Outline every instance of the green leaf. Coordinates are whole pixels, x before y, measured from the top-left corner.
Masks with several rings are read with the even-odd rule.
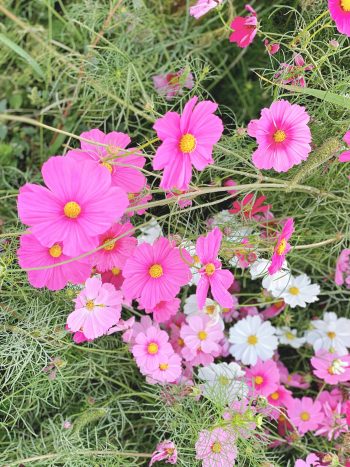
[[[31,67],[40,77],[44,79],[46,77],[45,76],[41,68],[37,62],[22,48],[5,36],[4,34],[0,33],[0,42],[9,48],[18,55],[31,66]]]

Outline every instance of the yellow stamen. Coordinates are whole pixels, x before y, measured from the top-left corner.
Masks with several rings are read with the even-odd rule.
[[[213,275],[216,269],[214,264],[212,263],[208,263],[205,267],[205,271],[208,276],[209,276]]]
[[[111,173],[113,172],[113,166],[109,163],[105,161],[104,161],[100,164],[103,166]]]
[[[149,345],[148,343],[147,349],[148,353],[152,355],[155,355],[158,351],[159,348],[157,344],[153,342],[152,341]]]
[[[285,252],[287,245],[287,241],[283,238],[280,242],[278,246],[276,251],[279,256],[280,256]]]
[[[289,290],[289,292],[290,294],[295,296],[299,295],[300,291],[299,288],[292,286],[294,287],[290,287]]]
[[[227,386],[228,385],[230,381],[228,377],[223,375],[219,376],[218,380],[219,384],[223,386]]]
[[[307,412],[302,412],[300,415],[301,420],[306,421],[310,420],[310,414]]]
[[[341,0],[340,3],[341,8],[346,12],[350,12],[350,0]]]
[[[215,305],[209,305],[205,307],[207,314],[212,315],[214,313],[215,309]]]
[[[199,340],[204,341],[207,337],[207,333],[204,331],[200,331],[199,333],[198,331],[198,336]]]
[[[254,378],[255,384],[260,385],[263,383],[264,379],[262,376],[259,375]]]
[[[336,337],[336,333],[331,331],[326,333],[328,334],[327,335],[330,339],[334,339]]]
[[[116,268],[112,268],[111,271],[114,276],[118,276],[121,272],[121,269],[119,268],[114,267]]]
[[[120,149],[120,148],[116,147],[118,146],[108,145],[110,146],[107,146],[106,150],[108,154],[114,156],[112,155],[117,155]]]
[[[197,143],[195,138],[192,134],[186,133],[188,134],[183,135],[180,140],[179,145],[181,152],[186,153],[190,153],[194,151]]]
[[[88,311],[92,311],[93,310],[95,305],[94,306],[94,301],[92,300],[88,300],[85,305],[85,307]]]
[[[256,345],[258,343],[258,339],[256,335],[249,335],[247,339],[247,343],[251,345]]]
[[[162,371],[164,371],[168,369],[169,365],[168,363],[160,363],[159,365],[159,369]]]
[[[107,238],[104,242],[103,246],[103,250],[108,251],[110,251],[114,249],[116,242],[117,241],[112,238]],[[115,241],[112,241],[113,240]]]
[[[158,278],[162,276],[163,274],[163,269],[161,265],[159,264],[153,264],[149,269],[149,275],[153,278]]]
[[[62,249],[60,245],[59,244],[55,244],[49,249],[49,253],[53,258],[57,258],[61,256],[62,254]]]
[[[81,212],[81,208],[79,204],[74,201],[69,201],[71,202],[67,202],[64,207],[64,213],[66,217],[73,219],[77,218],[80,214]]]
[[[279,393],[277,392],[275,392],[270,395],[271,399],[276,400],[280,399],[279,398]]]
[[[196,255],[195,255],[191,258],[193,258],[193,261],[195,265],[200,263],[200,260],[198,256]]]
[[[295,339],[295,335],[292,333],[288,331],[288,332],[285,333],[285,337],[289,340],[293,340]]]
[[[177,342],[180,347],[183,347],[184,345],[184,340],[180,337],[179,337]]]
[[[215,442],[214,442],[211,448],[212,452],[215,453],[220,453],[222,449],[221,443],[217,441]]]
[[[284,141],[285,141],[286,137],[286,133],[282,130],[278,130],[274,133],[273,138],[276,143],[280,143]]]
[[[128,199],[132,201],[133,200],[135,199],[136,195],[133,193],[129,193],[128,195]]]

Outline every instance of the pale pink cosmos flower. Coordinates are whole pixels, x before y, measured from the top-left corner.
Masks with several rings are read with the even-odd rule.
[[[199,272],[201,276],[197,286],[196,294],[199,310],[203,309],[210,288],[215,301],[225,308],[233,308],[233,300],[232,296],[228,291],[234,280],[233,274],[230,271],[221,269],[222,263],[217,259],[220,248],[222,238],[222,234],[219,228],[216,227],[205,236],[200,236],[196,243],[196,251],[201,264],[203,265]]]
[[[319,462],[320,460],[318,456],[316,454],[312,453],[306,457],[305,461],[301,459],[298,459],[295,464],[294,467],[317,467],[321,465]]]
[[[317,355],[311,358],[311,364],[314,369],[313,372],[317,377],[323,380],[328,384],[334,385],[343,382],[350,381],[350,355],[340,356],[335,353],[330,353],[324,350],[320,350],[315,354]]]
[[[257,33],[258,29],[258,25],[257,14],[253,8],[249,5],[245,5],[245,9],[251,14],[246,17],[242,17],[238,16],[233,20],[230,26],[233,31],[229,38],[230,42],[235,42],[239,47],[244,48],[250,45],[253,41]]]
[[[151,309],[145,309],[145,313],[152,313],[154,321],[158,323],[164,323],[170,320],[172,316],[176,315],[179,309],[180,305],[180,299],[176,298],[166,301],[162,301],[158,303]]]
[[[271,264],[268,269],[269,275],[273,275],[281,269],[286,256],[290,250],[291,246],[288,242],[294,231],[294,221],[292,218],[288,218],[285,223],[280,234],[277,239],[277,240],[271,260]]]
[[[337,29],[340,33],[344,34],[350,37],[350,0],[328,0],[328,6],[332,19],[335,21]]]
[[[305,62],[301,54],[294,54],[294,66],[286,63],[280,63],[280,70],[274,76],[274,78],[281,78],[280,82],[283,84],[290,84],[295,86],[306,87],[306,83],[304,75],[306,71],[310,71],[315,67],[312,65],[305,65]]]
[[[95,248],[98,243],[98,236],[104,232],[116,221],[122,216],[128,205],[128,200],[124,191],[118,187],[111,187],[111,177],[109,172],[89,161],[85,162],[79,162],[67,157],[54,156],[42,165],[42,174],[47,187],[27,183],[20,191],[18,198],[18,210],[21,221],[30,227],[31,231],[44,246],[51,247],[58,241],[63,242],[63,254],[70,256],[75,256]]]
[[[196,455],[196,459],[202,460],[202,467],[215,467],[232,466],[235,462],[237,455],[236,436],[232,429],[228,427],[227,429],[219,428],[214,428],[212,431],[206,430],[201,431],[195,445]]]
[[[25,234],[20,237],[20,247],[17,252],[19,265],[24,269],[42,267],[42,269],[27,271],[28,279],[29,283],[34,287],[39,288],[46,287],[50,290],[59,290],[65,287],[67,283],[78,284],[82,284],[90,276],[92,268],[87,258],[70,262],[56,267],[45,268],[45,266],[53,266],[58,263],[73,259],[63,254],[63,247],[62,242],[55,242],[49,247],[43,246],[33,234]]]
[[[126,192],[130,193],[139,192],[145,185],[146,179],[141,170],[145,164],[145,159],[137,148],[125,149],[131,142],[130,137],[124,133],[114,131],[107,134],[98,129],[93,129],[83,133],[79,136],[108,146],[102,146],[81,141],[81,149],[75,149],[67,152],[67,157],[76,159],[78,161],[90,160],[103,167],[111,174],[112,185],[122,188]]]
[[[80,292],[75,302],[75,310],[67,317],[67,325],[72,332],[82,331],[87,339],[94,339],[101,336],[107,332],[111,327],[119,322],[121,314],[121,310],[122,296],[121,292],[116,290],[112,284],[103,283],[99,277],[88,278],[85,284],[85,288]]]
[[[148,374],[156,370],[163,359],[170,355],[174,354],[173,348],[168,341],[169,337],[167,333],[154,326],[150,326],[143,332],[138,333],[135,338],[135,342],[132,348],[132,353],[134,356],[137,364],[140,368],[141,372]]]
[[[177,72],[173,73],[169,73],[157,75],[153,76],[153,80],[154,86],[158,93],[162,96],[164,96],[168,101],[179,95],[183,94],[183,88],[192,89],[194,85],[193,74],[187,70],[183,69]]]
[[[348,426],[343,408],[343,404],[338,403],[336,407],[331,407],[329,403],[327,402],[323,404],[322,408],[324,415],[324,417],[319,427],[315,433],[315,436],[319,436],[319,435],[327,437],[328,440],[331,441],[338,438],[341,434],[349,431]]]
[[[339,161],[342,162],[350,162],[350,149],[343,152],[339,155]],[[344,142],[350,147],[350,131],[347,131],[343,138]]]
[[[173,383],[177,381],[180,377],[182,373],[181,358],[178,354],[174,353],[162,356],[159,363],[157,368],[153,370],[148,374],[153,382],[158,383]]]
[[[155,451],[152,454],[152,455],[149,466],[151,467],[155,462],[163,461],[166,463],[172,464],[176,464],[177,460],[177,450],[175,444],[171,441],[163,441],[158,444]]]
[[[129,204],[129,208],[135,207],[135,211],[133,210],[128,210],[127,216],[131,217],[136,214],[141,215],[145,214],[147,210],[147,206],[148,202],[152,200],[153,196],[150,192],[150,188],[148,184],[144,188],[144,190],[138,193],[128,193]],[[143,207],[138,207],[139,206],[145,206]]]
[[[122,291],[127,299],[137,298],[141,306],[148,309],[154,308],[159,302],[171,300],[178,294],[180,287],[185,285],[191,280],[191,273],[188,264],[192,263],[190,255],[184,250],[180,252],[178,248],[174,247],[166,238],[161,237],[152,244],[144,243],[136,247],[132,255],[127,261],[123,269],[123,275],[125,279],[122,286]]]
[[[171,190],[175,188],[179,190],[187,190],[192,176],[192,164],[197,170],[201,171],[210,164],[214,162],[212,156],[213,146],[220,140],[223,130],[223,125],[221,119],[213,114],[217,109],[218,105],[210,101],[202,101],[197,104],[198,98],[194,97],[187,102],[181,115],[176,112],[167,112],[164,116],[157,120],[153,127],[156,131],[158,137],[162,142],[153,160],[153,169],[158,170],[164,169],[160,187],[166,190]]]
[[[275,392],[279,386],[279,382],[280,378],[278,368],[276,364],[273,360],[268,360],[264,362],[258,359],[257,363],[253,366],[246,370],[246,376],[247,384],[251,387],[250,391],[252,395],[258,395],[267,397],[270,394]]]
[[[304,397],[301,399],[294,399],[287,405],[288,416],[293,424],[298,430],[300,434],[304,434],[309,431],[313,431],[317,429],[322,421],[324,417],[322,410],[322,404],[318,401],[314,401],[309,397]]]
[[[253,164],[258,168],[268,170],[272,168],[278,172],[287,172],[289,169],[307,159],[311,150],[310,144],[312,139],[310,129],[308,125],[310,118],[304,107],[300,106],[296,104],[292,104],[285,100],[279,100],[272,103],[270,107],[262,109],[260,119],[251,121],[248,126],[248,134],[257,139],[258,147],[252,155]]]
[[[92,258],[93,265],[95,265],[99,272],[105,272],[114,268],[122,269],[126,261],[132,254],[137,244],[137,239],[131,235],[136,231],[130,222],[124,224],[114,223],[111,228],[99,236],[99,246],[103,246],[103,248],[95,252]]]
[[[279,51],[280,47],[280,44],[276,43],[270,43],[268,39],[265,39],[264,44],[267,51],[270,56],[271,54],[271,56],[275,54]]]
[[[223,0],[197,0],[197,3],[191,7],[190,8],[190,15],[192,16],[196,19],[198,19],[210,11],[215,8],[223,2]]]

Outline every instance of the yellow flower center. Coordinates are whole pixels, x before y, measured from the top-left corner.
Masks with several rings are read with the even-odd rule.
[[[231,309],[229,308],[223,308],[222,311],[222,313],[226,313],[230,312]]]
[[[255,384],[260,385],[264,382],[264,378],[261,376],[259,375],[254,378]]]
[[[185,346],[184,345],[184,340],[180,337],[179,336],[177,343],[178,341],[178,345],[181,347]]]
[[[306,421],[310,420],[310,414],[307,412],[302,412],[300,415],[300,417],[302,421]]]
[[[213,305],[209,305],[207,306],[206,307],[206,313],[210,315],[212,315],[213,314],[215,310],[215,306]]]
[[[155,355],[158,351],[159,348],[157,344],[153,342],[152,342],[148,344],[147,349],[148,353],[152,355]]]
[[[277,392],[273,392],[275,393],[272,393],[270,397],[272,398],[270,399],[277,400],[279,399],[279,393]]]
[[[341,8],[346,12],[350,12],[350,0],[341,0],[340,3]]]
[[[106,150],[109,155],[114,156],[112,155],[117,155],[119,151],[120,147],[119,149],[117,146],[110,145],[108,146],[107,146]]]
[[[215,442],[214,442],[211,448],[212,452],[215,453],[220,453],[222,449],[221,443],[217,441]]]
[[[249,335],[247,339],[247,343],[251,345],[256,345],[258,343],[258,339],[256,335]]]
[[[209,276],[213,275],[216,269],[214,264],[212,263],[208,263],[205,267],[205,273]]]
[[[136,195],[133,193],[129,193],[128,195],[128,199],[132,201],[133,200],[135,199]]]
[[[199,340],[204,341],[207,337],[207,333],[204,331],[200,331],[199,330],[198,335]]]
[[[114,249],[116,242],[117,241],[112,238],[108,238],[104,241],[103,246],[103,250],[108,251],[110,251]]]
[[[188,134],[183,135],[180,140],[179,145],[181,152],[186,153],[190,153],[194,151],[197,143],[195,138],[192,134],[186,133]]]
[[[104,167],[105,167],[111,174],[113,170],[113,166],[109,163],[105,161],[104,161],[100,164]]]
[[[168,369],[169,365],[168,363],[160,363],[159,365],[159,369],[162,371],[164,371]]]
[[[74,201],[69,201],[71,202],[67,202],[64,207],[64,213],[66,217],[73,219],[77,218],[80,214],[81,212],[81,208],[79,204]]]
[[[85,307],[88,311],[92,311],[93,310],[95,305],[94,306],[94,301],[92,300],[88,300],[85,305]]]
[[[282,130],[278,130],[274,133],[273,138],[276,143],[280,143],[284,141],[285,141],[286,137],[286,133]]]
[[[153,278],[158,278],[162,276],[163,274],[163,269],[161,265],[159,264],[153,264],[149,269],[149,275]]]
[[[62,249],[60,245],[59,244],[55,244],[49,249],[49,253],[53,258],[57,258],[61,256],[62,254]]]
[[[219,384],[223,386],[227,386],[228,385],[230,381],[228,377],[224,375],[220,375],[222,376],[219,376],[218,380]]]
[[[290,294],[295,296],[298,295],[299,295],[300,291],[298,287],[293,287],[295,286],[289,288],[289,292]]]
[[[287,241],[283,238],[280,242],[278,246],[276,251],[279,256],[280,254],[280,256],[285,252],[287,245]]]
[[[289,340],[293,340],[295,339],[295,335],[292,333],[288,331],[288,332],[285,333],[285,337]]]
[[[196,255],[195,255],[191,258],[193,258],[194,265],[199,264],[200,262],[200,260],[198,256]]]
[[[327,331],[327,335],[330,339],[334,339],[336,337],[336,333],[331,331],[329,331],[328,333]]]
[[[119,268],[114,267],[116,268],[112,268],[111,271],[114,276],[118,276],[121,272],[121,269]]]

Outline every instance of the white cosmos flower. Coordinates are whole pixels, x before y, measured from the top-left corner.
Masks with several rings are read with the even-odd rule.
[[[305,342],[305,337],[300,337],[302,338],[297,337],[297,331],[296,329],[292,329],[286,326],[282,326],[284,327],[276,328],[276,334],[278,338],[280,344],[289,345],[296,349],[300,348]]]
[[[143,232],[137,237],[138,241],[138,244],[147,243],[153,244],[153,242],[163,235],[162,229],[161,228],[159,224],[155,218],[152,218],[152,219],[149,224],[143,227],[140,227],[140,231]]]
[[[243,364],[248,365],[255,365],[258,359],[265,361],[272,358],[274,351],[277,349],[278,341],[275,335],[275,329],[268,320],[263,322],[259,316],[249,316],[237,322],[234,326],[230,328],[229,342],[231,343],[230,352],[236,359],[242,361]]]
[[[308,303],[312,303],[318,300],[318,295],[320,292],[320,286],[317,284],[311,284],[311,280],[305,273],[296,277],[291,276],[290,280],[286,287],[280,288],[282,289],[277,288],[274,295],[275,297],[284,298],[285,303],[289,304],[291,308],[295,308],[297,306],[306,307]]]
[[[184,312],[187,316],[191,316],[199,314],[207,314],[215,324],[221,320],[223,327],[224,325],[221,313],[221,308],[219,304],[213,300],[208,298],[205,300],[205,305],[201,311],[198,308],[196,295],[194,294],[187,297],[185,301]]]
[[[316,352],[322,348],[331,352],[336,352],[339,356],[348,354],[348,349],[350,346],[350,319],[344,318],[345,317],[338,318],[335,312],[325,312],[322,320],[314,320],[310,322],[312,329],[306,333],[306,339],[307,343],[311,344]]]
[[[282,290],[286,289],[291,279],[291,274],[288,265],[286,261],[283,262],[281,270],[276,273],[272,275],[268,275],[268,269],[271,263],[271,261],[262,258],[258,258],[250,267],[250,273],[253,280],[259,278],[263,278],[262,283],[263,287],[270,292],[274,297],[278,297],[278,293]]]
[[[236,362],[227,363],[225,362],[217,364],[213,363],[207,366],[199,368],[198,376],[204,383],[202,386],[203,395],[208,398],[224,405],[228,405],[233,402],[246,397],[248,393],[248,386],[240,379],[246,374]]]

